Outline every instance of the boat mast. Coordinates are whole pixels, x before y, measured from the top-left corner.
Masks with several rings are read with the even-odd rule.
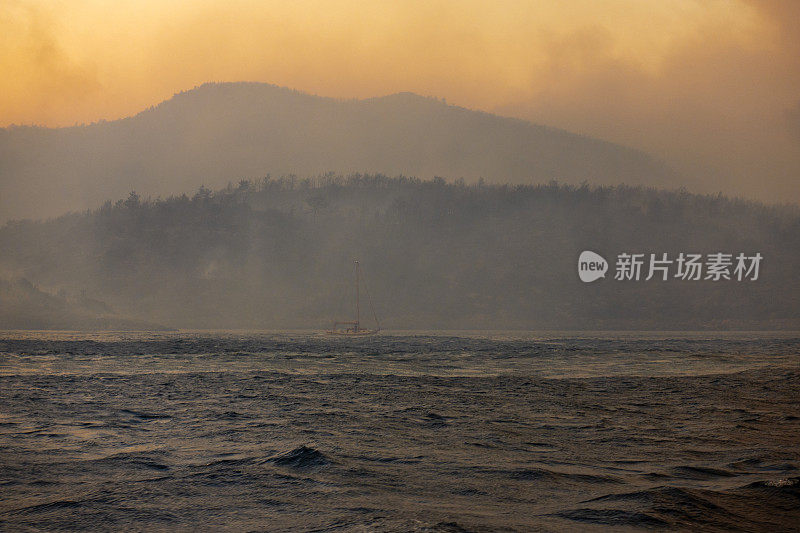
[[[359,327],[360,318],[359,299],[359,263],[356,259],[355,264],[355,272],[356,306],[356,314],[355,331],[358,331]]]

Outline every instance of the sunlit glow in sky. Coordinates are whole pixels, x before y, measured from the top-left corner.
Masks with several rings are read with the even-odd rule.
[[[0,127],[14,123],[61,126],[129,116],[180,91],[210,81],[263,81],[325,96],[362,98],[406,91],[446,98],[449,103],[527,119],[638,147],[665,159],[683,171],[706,174],[722,186],[750,183],[762,171],[781,189],[796,188],[800,164],[800,39],[794,25],[800,18],[800,3],[792,0],[581,0],[540,2],[505,0],[490,2],[470,0],[379,1],[131,0],[2,0],[0,14]]]

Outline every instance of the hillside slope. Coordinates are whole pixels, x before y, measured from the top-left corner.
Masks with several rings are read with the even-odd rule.
[[[328,172],[378,172],[389,175],[442,176],[454,179],[464,177],[469,183],[482,177],[488,182],[531,184],[555,179],[565,183],[675,185],[675,178],[669,168],[636,150],[551,128],[448,105],[440,101],[406,93],[364,100],[340,100],[318,97],[270,85],[255,83],[204,84],[127,119],[69,128],[16,127],[0,129],[0,220],[46,217],[97,206],[106,199],[121,197],[134,190],[146,197],[174,195],[204,185],[215,188],[240,179],[289,174],[312,176]]]
[[[54,293],[80,294],[105,302],[124,316],[184,328],[324,328],[334,318],[349,318],[353,312],[352,259],[360,259],[369,294],[385,327],[397,329],[773,329],[800,326],[800,214],[796,208],[770,206],[720,197],[628,187],[598,188],[547,185],[534,187],[472,186],[378,176],[328,177],[315,183],[286,180],[267,180],[158,201],[144,201],[134,195],[94,211],[42,222],[14,222],[0,229],[0,276],[25,279]],[[668,254],[760,253],[763,257],[758,280],[689,281],[674,278],[645,280],[646,266],[639,281],[614,280],[615,258],[621,253]],[[577,258],[583,249],[598,252],[612,263],[606,279],[582,284],[577,275]],[[369,321],[372,317],[365,297],[362,310]]]

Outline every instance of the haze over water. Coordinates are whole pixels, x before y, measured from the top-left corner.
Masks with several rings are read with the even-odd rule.
[[[800,2],[793,0],[414,1],[92,0],[0,0],[0,290],[0,531],[615,531],[657,529],[688,531],[800,531],[800,31]]]
[[[787,530],[800,523],[797,501],[800,472],[799,337],[794,333],[563,333],[456,332],[435,334],[396,332],[362,340],[338,340],[305,333],[188,332],[151,334],[6,332],[0,340],[0,529],[147,529],[456,531],[493,530],[613,530],[647,527],[722,530]]]

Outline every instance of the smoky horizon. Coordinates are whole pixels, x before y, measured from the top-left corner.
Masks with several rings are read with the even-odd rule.
[[[23,181],[33,176],[47,184],[59,185],[60,158],[45,168],[21,168],[15,157],[30,158],[26,134],[12,132],[11,124],[36,124],[57,128],[126,119],[203,83],[250,81],[268,83],[309,94],[348,100],[369,100],[409,92],[467,109],[514,118],[639,150],[673,172],[667,181],[640,174],[662,188],[686,186],[694,193],[722,193],[770,202],[799,202],[800,159],[800,41],[792,25],[800,16],[797,3],[783,0],[698,2],[673,0],[646,6],[633,0],[580,1],[570,8],[556,3],[495,2],[491,7],[475,2],[403,2],[366,6],[351,2],[316,3],[186,2],[117,2],[112,8],[81,0],[68,6],[36,0],[15,0],[0,7],[0,64],[7,74],[0,83],[0,154],[0,193],[13,199]],[[264,175],[369,172],[474,180],[453,158],[477,147],[461,145],[430,172],[384,160],[366,161],[355,158],[308,170],[299,160],[255,166],[239,176],[199,176],[168,193],[188,192],[200,185],[223,187],[227,179],[256,178]],[[133,180],[143,163],[135,158],[140,136],[155,135],[174,120],[183,121],[182,136],[207,138],[211,124],[193,120],[198,110],[185,117],[166,116],[153,130],[126,133],[121,140],[129,150],[124,162],[96,147],[50,146],[57,153],[85,152],[77,165],[93,173],[92,162],[106,167],[105,180]],[[499,166],[482,177],[496,183],[539,183],[553,179],[570,182],[574,176],[505,176]],[[246,151],[247,129],[234,133],[232,124],[218,124],[216,143]],[[585,177],[591,184],[639,183],[601,170]],[[291,136],[291,122],[309,119],[302,110],[287,123],[270,116],[282,136]],[[344,129],[330,149],[363,140]],[[135,185],[141,194],[165,194],[156,188]],[[95,182],[78,184],[91,197]],[[261,114],[258,101],[250,102],[251,113]],[[481,131],[490,141],[499,132]],[[308,147],[286,144],[289,152]],[[86,208],[76,202],[65,210]],[[102,200],[121,196],[117,190]]]

